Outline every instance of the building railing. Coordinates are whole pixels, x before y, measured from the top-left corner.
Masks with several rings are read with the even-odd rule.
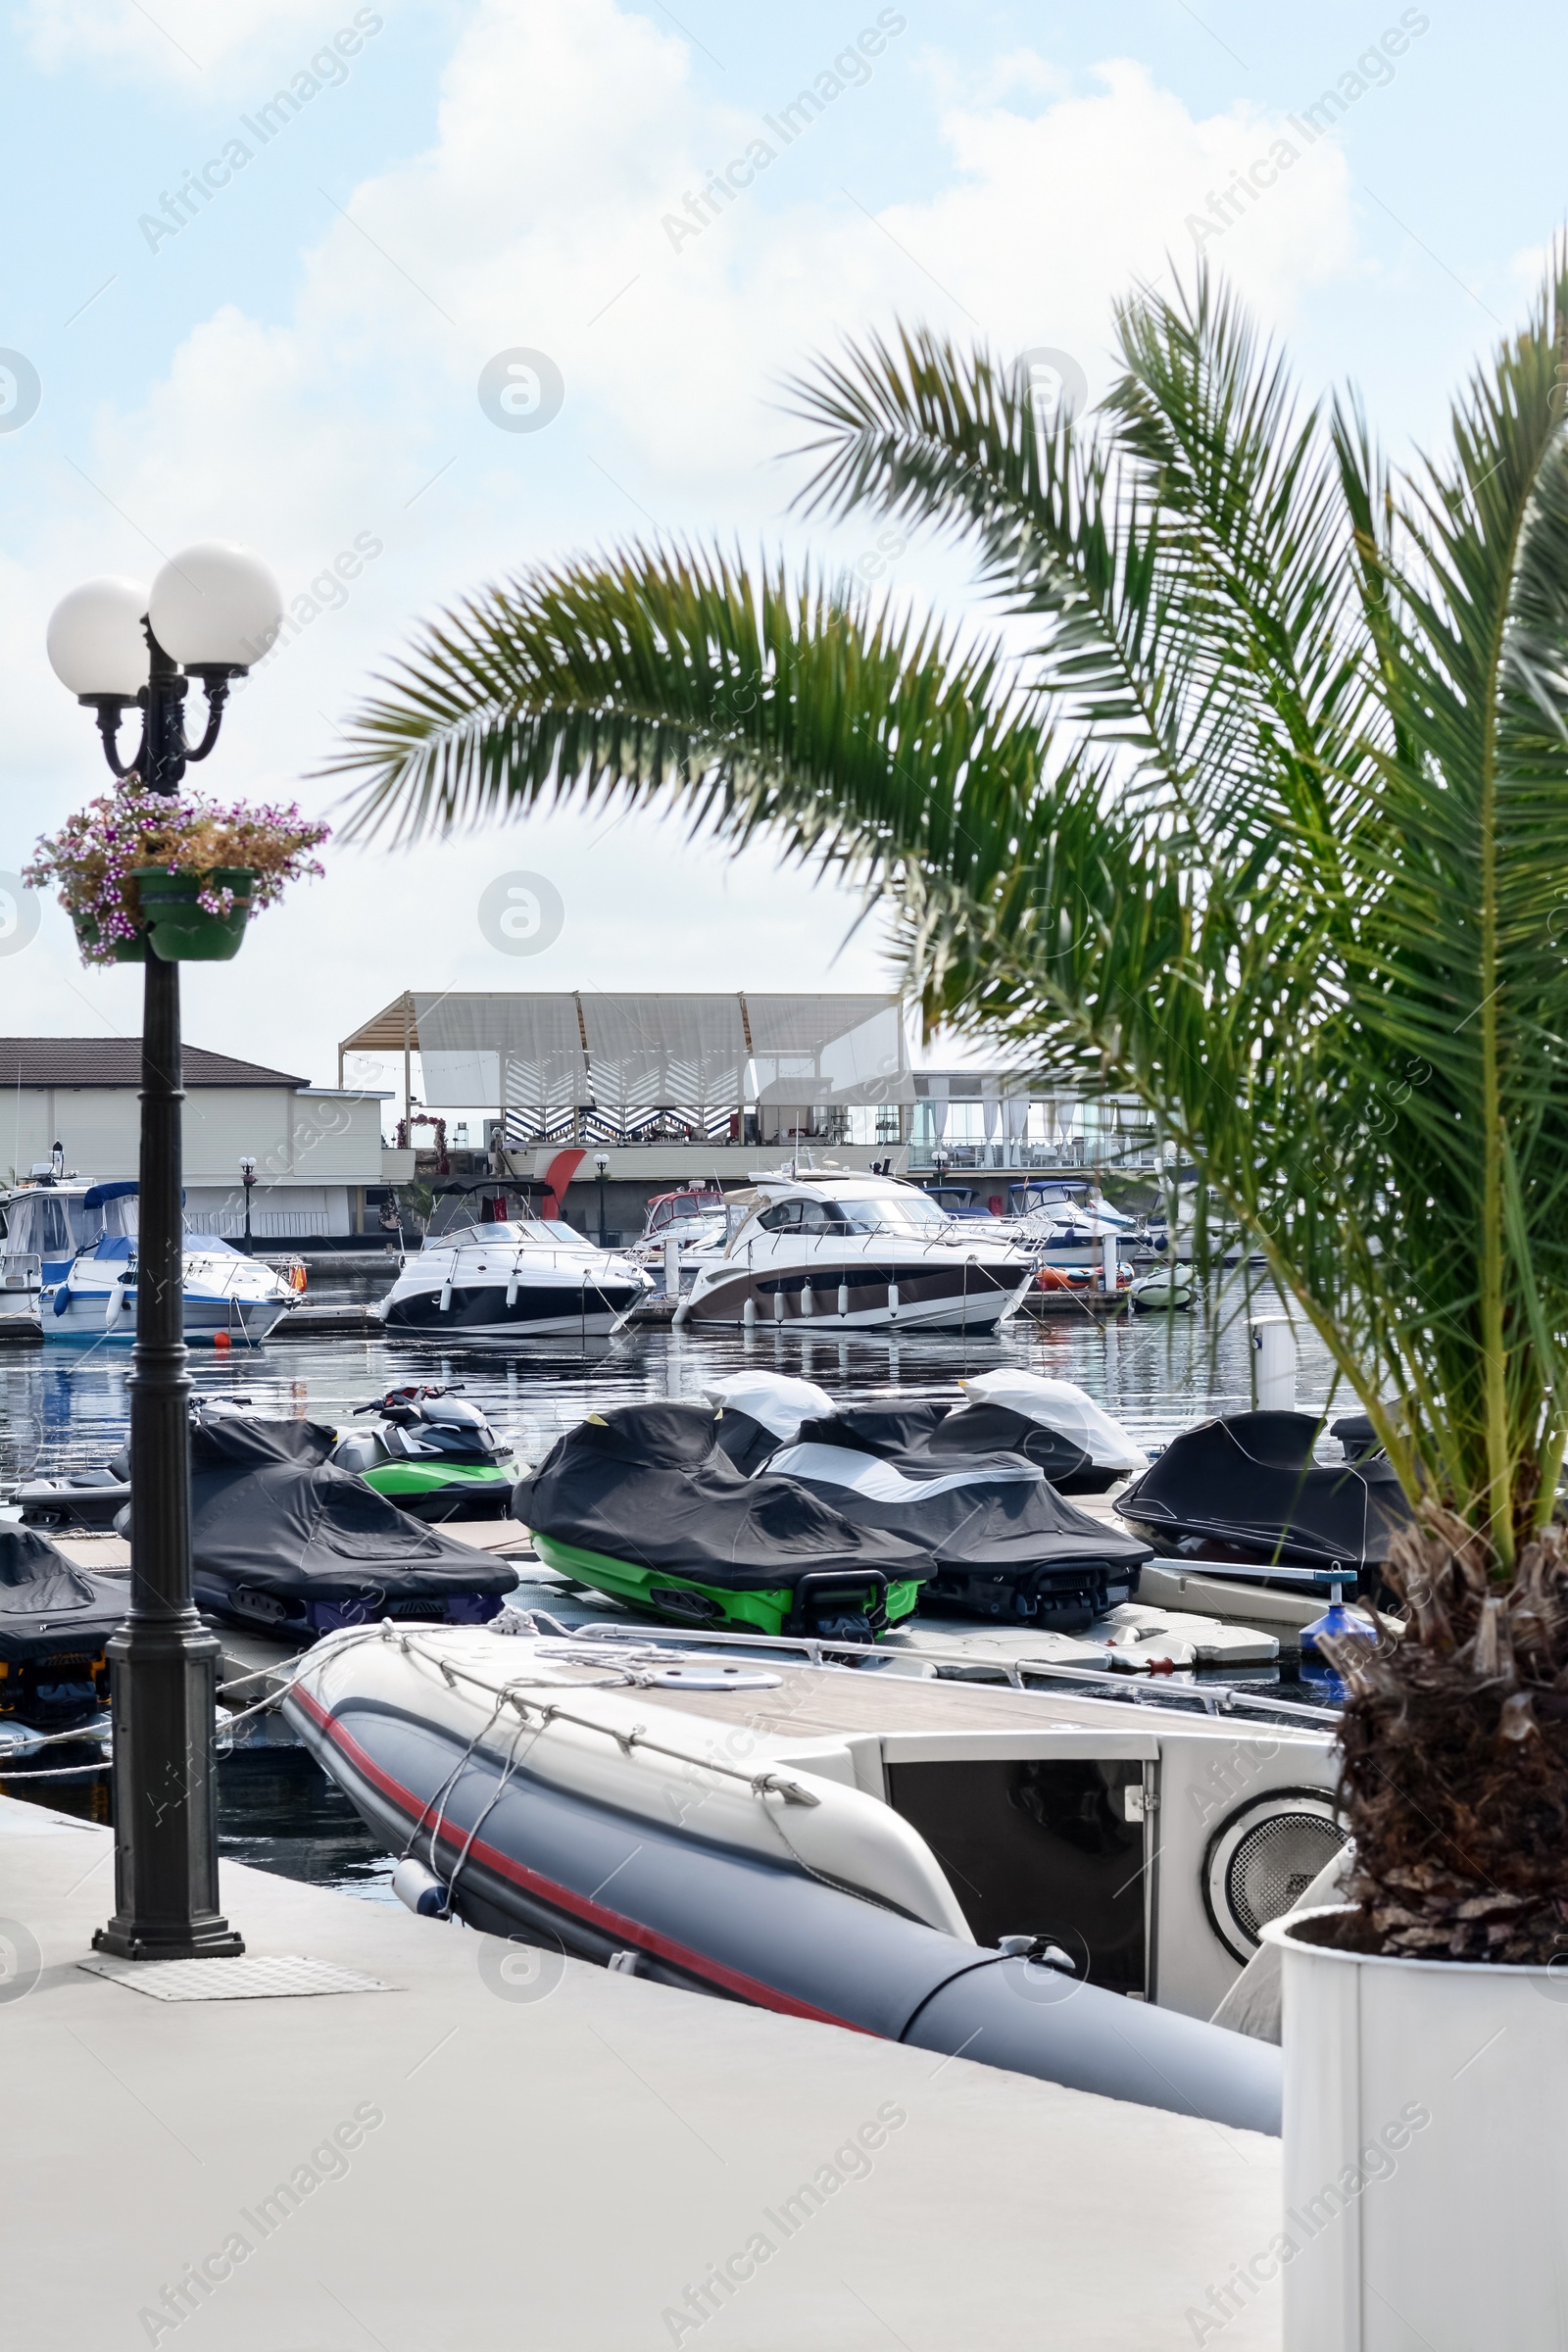
[[[315,1211],[293,1210],[259,1210],[253,1212],[251,1226],[253,1237],[274,1239],[313,1237],[321,1232],[327,1213],[320,1209]],[[204,1216],[199,1230],[226,1240],[242,1240],[245,1228],[243,1211],[221,1210]],[[188,1229],[194,1237],[196,1228]]]

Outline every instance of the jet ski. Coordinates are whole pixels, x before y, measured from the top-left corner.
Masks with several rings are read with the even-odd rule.
[[[931,1404],[932,1424],[942,1422],[944,1449],[1017,1453],[1036,1465],[1061,1494],[1101,1493],[1148,1465],[1148,1457],[1126,1431],[1075,1384],[1009,1368],[960,1381],[961,1406],[948,1398]],[[759,1468],[779,1446],[794,1442],[806,1421],[837,1411],[836,1401],[812,1382],[756,1369],[710,1382],[702,1394],[726,1413],[719,1444],[742,1467]],[[904,1410],[909,1399],[900,1396],[895,1409]]]
[[[978,1446],[970,1421],[986,1422],[997,1408],[948,1408],[940,1402],[901,1407],[855,1407],[804,1424],[795,1444],[772,1455],[770,1472],[798,1480],[856,1523],[896,1534],[929,1553],[931,1580],[924,1598],[978,1615],[1025,1619],[1059,1632],[1078,1631],[1129,1599],[1152,1547],[1084,1514],[1063,1497],[1038,1463],[1017,1452]]]
[[[0,1718],[62,1725],[92,1718],[109,1702],[108,1640],[129,1615],[128,1581],[79,1569],[38,1531],[21,1526],[0,1524]]]
[[[480,1409],[450,1387],[412,1386],[392,1390],[379,1400],[357,1408],[355,1417],[377,1415],[382,1425],[374,1430],[348,1432],[340,1438],[329,1458],[337,1467],[360,1475],[376,1492],[416,1518],[434,1524],[456,1518],[503,1518],[508,1512],[516,1469],[510,1450],[498,1438]]]
[[[19,1484],[9,1497],[24,1526],[44,1531],[109,1532],[130,1498],[128,1446],[122,1446],[103,1468],[74,1471],[53,1478],[38,1478]]]
[[[193,1412],[191,1430],[193,1585],[198,1607],[237,1624],[307,1643],[326,1632],[384,1618],[447,1624],[481,1625],[497,1614],[517,1577],[510,1563],[419,1524],[353,1473],[332,1462],[336,1432],[302,1419],[266,1420],[213,1403]],[[121,1518],[122,1533],[129,1530],[128,1510]]]
[[[1352,1572],[1374,1585],[1395,1534],[1409,1520],[1409,1508],[1386,1454],[1365,1452],[1341,1464],[1320,1464],[1313,1455],[1323,1423],[1309,1413],[1253,1411],[1204,1421],[1177,1437],[1112,1507],[1165,1555],[1255,1567],[1262,1578],[1271,1566]]]
[[[722,1406],[717,1445],[740,1468],[797,1480],[856,1525],[899,1536],[927,1555],[930,1581],[922,1602],[937,1601],[984,1617],[1029,1619],[1059,1633],[1079,1630],[1129,1600],[1150,1546],[1078,1511],[1061,1495],[1038,1458],[1006,1448],[1014,1425],[1033,1439],[1049,1460],[1070,1472],[1090,1467],[1085,1450],[1004,1408],[982,1404],[954,1407],[947,1398],[854,1405],[796,1420],[797,1397],[768,1396],[769,1374],[751,1374],[713,1384],[711,1395]],[[794,1420],[791,1441],[779,1446],[774,1432]]]
[[[590,1419],[562,1438],[538,1469],[515,1488],[512,1513],[530,1529],[541,1560],[578,1582],[671,1622],[778,1635],[804,1633],[866,1642],[912,1612],[928,1564],[925,1552],[891,1533],[853,1521],[792,1478],[747,1474],[718,1446],[719,1417],[706,1404],[662,1403],[620,1408]]]
[[[1149,1458],[1127,1431],[1074,1383],[1005,1366],[960,1382],[972,1417],[964,1422],[965,1433],[979,1446],[1021,1452],[1040,1465],[1061,1493],[1103,1493],[1123,1479],[1148,1468]],[[1059,1448],[1064,1443],[1088,1456],[1084,1466],[1061,1469]]]

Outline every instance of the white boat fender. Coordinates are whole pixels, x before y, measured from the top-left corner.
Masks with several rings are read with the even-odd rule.
[[[394,1870],[391,1885],[394,1894],[416,1915],[428,1918],[445,1918],[449,1916],[448,1888],[425,1865],[411,1855],[400,1861]]]

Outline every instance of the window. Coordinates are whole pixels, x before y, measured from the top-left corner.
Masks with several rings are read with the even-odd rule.
[[[40,1254],[54,1259],[74,1254],[75,1246],[71,1230],[65,1202],[53,1196],[40,1199],[36,1204],[34,1232],[39,1236],[37,1247]]]
[[[763,1230],[771,1233],[798,1230],[801,1226],[803,1203],[798,1200],[780,1202],[762,1214],[759,1221]]]
[[[914,1231],[928,1238],[950,1224],[951,1218],[934,1200],[919,1191],[902,1191],[844,1203],[838,1213],[854,1220],[853,1230],[867,1232]]]
[[[656,1231],[670,1221],[672,1213],[671,1203],[666,1200],[659,1202],[655,1208],[651,1220],[650,1231]]]
[[[851,1200],[845,1203],[824,1203],[829,1230],[839,1233],[870,1234],[880,1230],[883,1221],[880,1213],[881,1203],[869,1200]]]

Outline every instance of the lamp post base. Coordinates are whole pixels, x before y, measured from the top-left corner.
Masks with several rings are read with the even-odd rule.
[[[113,1777],[117,1878],[117,1912],[92,1937],[95,1950],[135,1960],[237,1956],[244,1941],[217,1909],[218,1873],[212,1753],[220,1643],[192,1609],[179,1617],[133,1620],[107,1644],[115,1689]]]

